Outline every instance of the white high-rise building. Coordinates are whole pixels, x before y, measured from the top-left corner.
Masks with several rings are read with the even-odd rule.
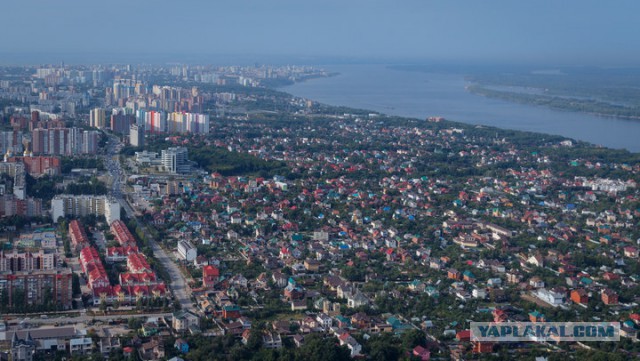
[[[144,125],[142,125],[132,124],[131,126],[130,124],[129,135],[129,140],[131,145],[135,147],[143,147],[144,145],[144,129],[145,129]]]
[[[95,108],[90,111],[90,126],[93,127],[97,128],[102,129],[106,127],[106,114],[105,109],[99,108]]]

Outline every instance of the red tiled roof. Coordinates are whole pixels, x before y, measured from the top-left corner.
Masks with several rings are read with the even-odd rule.
[[[206,276],[215,276],[215,277],[219,276],[219,271],[216,267],[209,265],[204,267],[203,268],[203,275]]]
[[[133,253],[128,255],[127,261],[127,265],[129,272],[134,273],[148,272],[152,271],[150,266],[143,255],[138,253]]]
[[[120,220],[117,220],[112,223],[110,227],[111,231],[114,235],[119,244],[123,246],[128,246],[135,245],[136,243],[135,239],[129,230],[124,222]]]
[[[74,245],[79,245],[84,244],[88,245],[89,242],[88,237],[83,226],[79,222],[78,220],[72,220],[69,225],[69,233],[71,240]]]

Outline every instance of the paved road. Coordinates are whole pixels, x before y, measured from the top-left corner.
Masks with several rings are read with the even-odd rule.
[[[137,318],[152,318],[171,317],[173,313],[144,313],[142,314],[120,315],[95,315],[97,316],[83,314],[76,317],[50,317],[46,319],[38,318],[29,318],[24,321],[30,324],[49,325],[57,324],[61,325],[65,324],[86,323],[94,320],[98,321],[106,321],[122,319]]]
[[[118,157],[116,157],[117,161],[110,161],[116,153],[119,141],[117,137],[111,137],[107,158],[109,170],[114,178],[112,190],[112,194],[119,202],[129,217],[136,220],[137,226],[141,228],[146,237],[149,241],[155,257],[162,264],[169,274],[171,283],[170,287],[183,310],[188,310],[195,311],[191,298],[191,291],[184,276],[176,264],[158,244],[148,231],[146,224],[139,222],[135,215],[136,213],[129,203],[123,196],[120,189],[121,184],[120,178],[127,175],[122,169]]]
[[[164,267],[168,273],[170,278],[171,284],[170,286],[176,299],[178,300],[181,305],[182,309],[187,310],[195,311],[190,295],[191,295],[191,291],[183,274],[180,270],[178,266],[157,243],[150,234],[146,226],[138,221],[138,226],[142,229],[152,248],[155,257]],[[133,216],[135,213],[130,204],[126,200],[119,196],[118,199],[128,215]]]

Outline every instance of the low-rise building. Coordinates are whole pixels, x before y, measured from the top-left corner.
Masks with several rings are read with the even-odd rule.
[[[192,312],[188,311],[178,311],[173,314],[172,322],[172,326],[175,331],[181,332],[189,330],[192,326],[199,327],[199,317]]]
[[[184,260],[188,262],[191,262],[196,259],[197,255],[197,250],[193,245],[191,242],[184,240],[180,240],[177,247],[178,255]]]

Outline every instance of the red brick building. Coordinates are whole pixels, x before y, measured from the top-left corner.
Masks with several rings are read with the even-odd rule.
[[[208,266],[203,267],[203,277],[202,281],[203,287],[208,288],[213,288],[214,285],[218,282],[219,276],[219,269],[211,265],[206,265]]]
[[[587,292],[583,289],[577,289],[571,291],[570,297],[573,302],[579,304],[587,304],[588,302],[588,297]]]
[[[491,353],[493,352],[494,344],[493,342],[484,342],[474,341],[473,344],[473,352],[476,353]]]
[[[609,289],[605,289],[601,294],[601,298],[604,304],[607,305],[617,305],[619,302],[618,298],[618,294],[614,291]]]

